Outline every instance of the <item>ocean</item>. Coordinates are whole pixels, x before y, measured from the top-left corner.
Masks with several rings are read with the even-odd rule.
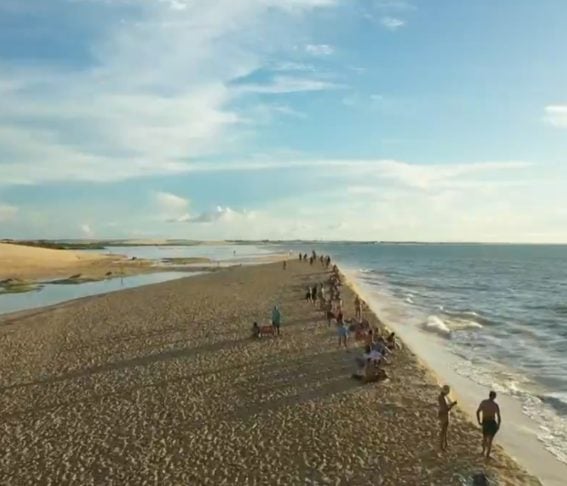
[[[357,284],[364,286],[380,304],[380,317],[386,324],[395,323],[419,333],[425,347],[432,339],[455,357],[449,361],[459,375],[521,401],[523,413],[538,423],[537,438],[559,461],[567,462],[567,246],[528,245],[328,243],[294,245],[291,250],[308,252],[312,248],[319,253],[330,254]]]

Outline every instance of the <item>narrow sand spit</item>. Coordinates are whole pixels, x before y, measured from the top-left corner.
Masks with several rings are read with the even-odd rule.
[[[406,350],[399,351],[388,371],[391,381],[363,386],[351,379],[355,349],[348,352],[336,348],[335,334],[312,305],[302,300],[306,286],[327,278],[320,267],[292,261],[284,272],[281,263],[229,269],[217,273],[104,295],[0,324],[0,484],[81,484],[296,485],[313,484],[354,485],[457,485],[477,471],[485,471],[505,485],[539,485],[497,447],[494,461],[486,467],[479,453],[479,431],[457,409],[452,421],[449,453],[437,454],[436,379]],[[282,338],[249,339],[251,322],[266,323],[272,304],[280,304],[283,317]],[[347,316],[352,314],[353,295],[346,287],[343,292]]]

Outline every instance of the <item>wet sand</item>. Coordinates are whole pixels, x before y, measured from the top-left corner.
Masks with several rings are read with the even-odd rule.
[[[434,376],[404,347],[388,367],[389,382],[361,385],[350,377],[359,348],[346,352],[337,348],[335,328],[328,328],[321,312],[302,299],[306,286],[327,278],[320,266],[291,261],[284,272],[280,263],[228,269],[211,274],[99,296],[4,321],[0,320],[0,465],[0,484],[235,484],[454,485],[482,470],[505,485],[539,485],[497,446],[493,460],[487,465],[480,456],[480,432],[458,408],[452,416],[449,452],[438,454],[436,402],[438,387]],[[275,302],[281,305],[283,319],[282,338],[249,339],[251,322],[266,323]],[[343,289],[347,317],[352,314],[353,293]],[[377,318],[368,312],[366,316],[373,323]]]

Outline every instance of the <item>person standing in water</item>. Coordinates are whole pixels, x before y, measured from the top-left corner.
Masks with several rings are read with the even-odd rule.
[[[272,310],[272,325],[275,329],[277,337],[278,336],[280,335],[281,317],[281,313],[278,306],[276,305],[275,305]]]
[[[444,384],[438,397],[438,416],[440,424],[440,450],[445,451],[448,446],[448,442],[447,438],[449,422],[449,414],[452,408],[456,405],[456,401],[452,402],[448,400],[448,396],[450,392],[450,387]]]
[[[501,425],[501,417],[499,405],[495,401],[497,395],[495,391],[490,391],[489,398],[482,401],[479,406],[476,414],[479,425],[481,425],[483,434],[482,453],[488,460],[490,457],[493,440]]]

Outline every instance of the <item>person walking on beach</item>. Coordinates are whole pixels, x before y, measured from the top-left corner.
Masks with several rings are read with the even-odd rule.
[[[349,330],[346,324],[341,320],[337,319],[338,344],[339,348],[343,345],[346,350],[348,350],[348,340]]]
[[[358,295],[357,294],[354,301],[355,313],[355,317],[358,322],[361,322],[362,318],[362,304],[360,299]]]
[[[452,402],[448,400],[448,396],[450,392],[450,387],[444,384],[438,397],[438,416],[440,424],[440,447],[441,451],[445,451],[448,446],[447,436],[448,432],[449,420],[449,414],[451,410],[457,403],[456,401]]]
[[[286,270],[287,268],[287,260],[284,260],[283,263],[283,270]]]
[[[281,313],[278,306],[276,305],[275,305],[272,310],[272,325],[275,329],[277,337],[278,336],[280,335],[281,317]]]
[[[499,405],[495,401],[497,395],[495,391],[490,391],[488,399],[483,400],[480,404],[476,413],[478,423],[481,425],[483,434],[482,451],[482,455],[489,459],[493,440],[501,425],[501,417]]]
[[[311,301],[315,304],[317,300],[318,296],[317,287],[315,284],[311,289]]]
[[[305,298],[308,302],[312,302],[312,300],[311,287],[307,287],[306,294],[305,293]]]

